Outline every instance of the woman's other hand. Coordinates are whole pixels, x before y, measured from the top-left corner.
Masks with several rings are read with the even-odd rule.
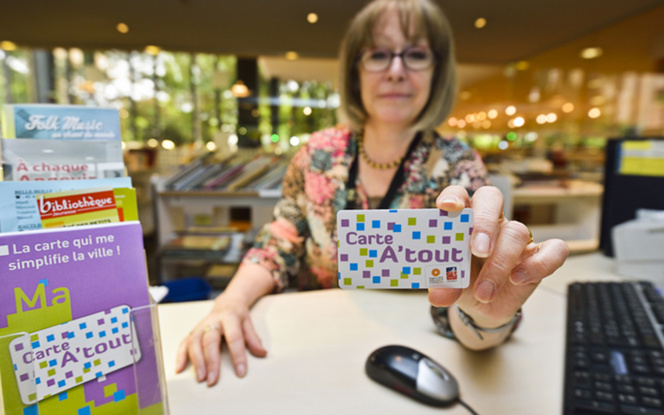
[[[247,372],[247,359],[246,350],[256,357],[265,357],[267,353],[253,325],[249,312],[250,308],[258,299],[274,290],[275,284],[268,270],[257,264],[243,264],[223,293],[216,298],[212,309],[180,343],[176,357],[176,373],[182,372],[190,361],[194,368],[198,382],[206,381],[208,386],[215,385],[219,379],[221,367],[221,359],[220,354],[222,341],[225,341],[230,352],[236,375],[242,378]]]
[[[246,348],[253,356],[264,357],[267,353],[253,326],[249,312],[249,308],[243,301],[232,298],[226,298],[223,293],[215,301],[215,305],[210,313],[198,323],[189,335],[182,340],[177,351],[176,372],[180,373],[186,368],[188,360],[192,363],[198,382],[207,381],[208,387],[216,384],[219,378],[221,363],[220,354],[222,338],[226,342],[232,358],[235,372],[238,377],[243,377],[247,371],[247,363]]]

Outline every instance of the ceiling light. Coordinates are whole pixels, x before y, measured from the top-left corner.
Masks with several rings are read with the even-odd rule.
[[[312,24],[316,23],[318,20],[318,15],[315,13],[309,13],[307,16],[307,21]]]
[[[506,115],[511,116],[515,114],[516,112],[516,107],[512,105],[509,105],[505,110]]]
[[[513,122],[515,127],[521,127],[525,124],[525,120],[524,118],[519,116],[519,117],[514,118]]]
[[[168,150],[172,150],[175,148],[175,144],[173,141],[166,139],[167,140],[163,140],[161,144],[164,149]]]
[[[0,49],[7,51],[13,51],[17,49],[17,48],[16,44],[10,41],[1,41],[0,44]]]
[[[589,117],[594,119],[599,117],[601,114],[601,113],[600,109],[595,107],[589,110],[588,115]]]
[[[215,143],[211,141],[210,141],[206,143],[206,148],[209,150],[207,151],[214,152],[217,148],[217,147]]]
[[[487,115],[489,119],[495,119],[498,115],[498,111],[494,109],[492,109],[488,111]]]
[[[599,47],[592,47],[584,49],[580,52],[580,56],[584,59],[592,59],[600,57],[603,53],[603,49]]]
[[[562,107],[562,111],[566,113],[569,113],[573,111],[574,109],[574,104],[570,102],[566,102]]]
[[[248,88],[244,83],[243,81],[238,79],[235,83],[231,88],[232,95],[238,98],[244,98],[249,96],[250,92]]]
[[[557,120],[557,116],[554,112],[547,114],[547,122],[552,123],[556,121]]]
[[[307,116],[311,115],[312,113],[312,108],[308,106],[307,106],[303,108],[303,114]]]
[[[148,54],[154,56],[158,55],[161,52],[161,48],[157,46],[153,45],[150,45],[146,46],[144,51]]]
[[[53,48],[53,53],[54,57],[58,60],[63,60],[67,59],[68,55],[67,51],[64,48],[58,47],[54,49]]]
[[[116,27],[116,30],[122,34],[124,34],[128,33],[129,29],[128,25],[124,23],[118,23]]]
[[[536,122],[541,125],[541,124],[545,124],[547,121],[547,117],[545,114],[541,114],[536,117]]]
[[[290,61],[296,60],[298,59],[298,55],[296,52],[292,51],[288,51],[287,53],[286,51],[285,58],[288,60],[292,60]]]
[[[71,48],[69,51],[69,58],[71,63],[75,66],[79,66],[83,65],[84,61],[84,53],[81,49],[75,48]]]
[[[152,138],[148,139],[146,144],[150,147],[153,148],[157,147],[159,143],[155,138]]]
[[[457,127],[462,129],[463,128],[466,126],[466,122],[462,119],[458,120],[456,127],[457,125]]]
[[[456,126],[458,120],[454,117],[450,117],[448,120],[448,122],[449,126],[453,127]]]
[[[480,29],[485,27],[487,23],[486,19],[481,17],[476,19],[474,24],[477,29]]]

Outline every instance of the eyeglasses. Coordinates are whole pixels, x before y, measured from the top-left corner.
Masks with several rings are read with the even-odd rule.
[[[399,53],[397,53],[385,48],[378,48],[365,50],[360,56],[359,61],[363,68],[370,72],[380,72],[389,68],[393,61],[394,57],[400,57],[404,65],[407,69],[416,71],[428,69],[433,65],[436,59],[434,54],[428,47],[418,46],[412,46],[406,48]]]

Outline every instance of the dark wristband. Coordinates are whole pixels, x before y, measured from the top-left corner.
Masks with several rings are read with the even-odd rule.
[[[472,318],[459,309],[460,313],[462,313],[464,317],[460,316],[461,321],[470,326],[479,338],[483,340],[483,338],[480,332],[490,333],[488,332],[496,332],[508,329],[510,327],[510,335],[517,329],[522,319],[522,312],[520,308],[512,319],[504,325],[497,328],[484,328],[476,324]],[[439,307],[431,306],[430,313],[438,332],[445,337],[456,340],[455,335],[451,328],[448,315],[449,309],[448,307]]]
[[[463,324],[467,326],[477,335],[480,340],[484,340],[484,339],[481,333],[495,333],[502,332],[509,329],[510,330],[509,335],[511,335],[518,326],[522,317],[522,312],[521,308],[517,311],[511,320],[501,326],[493,328],[487,328],[480,326],[474,321],[472,317],[465,313],[462,309],[455,305],[459,317]]]

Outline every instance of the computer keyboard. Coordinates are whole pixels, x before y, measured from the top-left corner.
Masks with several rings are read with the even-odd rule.
[[[600,414],[664,415],[664,299],[650,282],[586,282],[570,284],[567,293],[568,301],[564,393],[564,415]]]

